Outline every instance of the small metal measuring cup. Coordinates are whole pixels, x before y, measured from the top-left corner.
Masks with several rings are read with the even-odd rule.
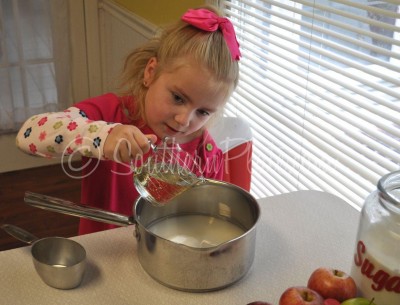
[[[151,146],[152,152],[146,161],[138,167],[133,166],[134,176],[134,183],[137,190],[142,197],[155,206],[163,206],[171,200],[196,184],[204,182],[204,178],[196,176],[195,172],[200,172],[200,167],[196,160],[186,152],[171,138],[165,137],[162,146],[157,146],[149,141]]]
[[[51,237],[40,239],[28,232],[16,226],[8,224],[5,224],[0,227],[10,235],[25,243],[32,244],[31,252],[35,269],[43,281],[49,286],[60,289],[71,289],[79,286],[83,278],[86,264],[86,252],[83,246],[72,240],[61,237]]]

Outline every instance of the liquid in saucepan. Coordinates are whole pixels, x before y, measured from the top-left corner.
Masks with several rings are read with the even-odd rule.
[[[220,244],[238,237],[245,233],[245,230],[238,226],[228,221],[225,221],[217,218],[204,215],[184,215],[182,216],[177,216],[173,218],[169,218],[156,223],[148,228],[152,233],[171,241],[193,247],[198,248],[206,248],[220,245]]]

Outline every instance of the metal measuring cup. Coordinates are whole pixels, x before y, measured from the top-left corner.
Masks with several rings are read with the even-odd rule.
[[[86,264],[86,252],[83,246],[72,240],[61,237],[49,237],[40,239],[23,229],[13,225],[5,224],[0,227],[6,232],[21,241],[32,245],[31,250],[32,257],[35,269],[43,281],[43,282],[52,287],[60,289],[71,289],[79,286],[83,278]]]
[[[150,203],[156,206],[162,206],[166,204],[171,200],[193,186],[200,183],[204,182],[204,177],[198,177],[194,172],[199,172],[199,166],[195,159],[186,152],[171,138],[165,137],[161,146],[157,146],[149,141],[152,152],[146,161],[138,167],[133,166],[134,178],[134,184],[139,194]]]

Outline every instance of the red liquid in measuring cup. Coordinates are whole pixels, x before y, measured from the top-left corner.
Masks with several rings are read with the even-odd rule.
[[[158,165],[157,164],[149,170],[145,167],[135,174],[135,183],[138,190],[141,195],[148,200],[157,205],[163,205],[189,188],[197,182],[197,177],[193,174],[180,168],[169,169],[165,170],[162,166],[162,164]]]

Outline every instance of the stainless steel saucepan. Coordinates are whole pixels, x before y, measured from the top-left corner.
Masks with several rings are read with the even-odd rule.
[[[31,205],[49,210],[122,226],[134,224],[137,243],[138,257],[141,265],[148,274],[161,283],[169,287],[179,290],[197,292],[221,289],[235,283],[247,274],[254,260],[256,237],[256,225],[260,216],[260,208],[254,197],[246,191],[234,185],[224,182],[208,179],[204,182],[191,188],[175,198],[163,207],[156,207],[152,205],[142,197],[135,202],[133,209],[133,215],[127,216],[69,202],[61,199],[33,193],[26,192],[25,201]]]

